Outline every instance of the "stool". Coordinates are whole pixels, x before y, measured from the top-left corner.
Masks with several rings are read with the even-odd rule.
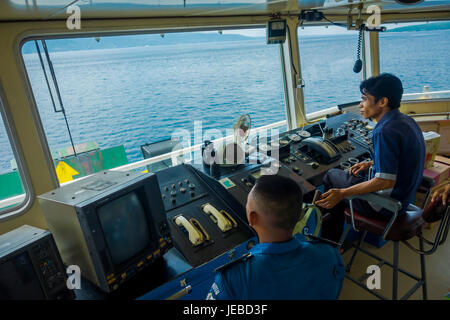
[[[396,207],[393,218],[389,221],[382,221],[366,217],[353,211],[351,204],[345,211],[345,218],[348,225],[341,239],[340,243],[341,245],[351,227],[350,223],[356,231],[363,231],[363,234],[359,240],[351,259],[347,267],[347,272],[349,272],[358,251],[362,251],[380,262],[378,266],[388,265],[393,268],[393,286],[392,299],[397,301],[398,275],[399,271],[418,282],[401,299],[408,299],[418,288],[422,286],[423,294],[423,300],[427,299],[425,260],[423,255],[420,255],[421,269],[421,278],[418,277],[398,267],[399,245],[399,241],[405,241],[415,236],[419,236],[420,245],[420,249],[423,250],[422,226],[425,222],[422,217],[422,209],[412,205],[408,206],[406,213],[397,218],[397,214],[400,207],[400,203],[395,204],[395,201],[392,205]],[[361,244],[365,237],[368,231],[376,235],[383,236],[383,240],[392,240],[394,244],[393,262],[392,264],[360,247]],[[358,280],[347,274],[347,278],[376,296],[381,299],[388,299],[378,293],[371,290],[362,282],[371,275],[366,275]],[[369,196],[378,196],[372,194]],[[386,202],[387,198],[382,200]]]

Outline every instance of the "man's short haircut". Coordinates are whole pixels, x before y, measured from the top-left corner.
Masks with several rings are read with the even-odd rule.
[[[278,175],[262,175],[257,181],[253,189],[253,195],[258,206],[264,209],[264,213],[271,216],[269,218],[273,226],[279,228],[286,230],[290,230],[294,228],[301,215],[302,209],[302,191],[295,181],[289,178]]]
[[[360,90],[362,94],[368,93],[375,97],[375,103],[379,101],[381,98],[386,97],[388,98],[388,108],[393,109],[399,108],[403,92],[403,88],[401,80],[397,77],[392,74],[387,73],[383,73],[378,76],[372,77],[361,82],[360,86]]]

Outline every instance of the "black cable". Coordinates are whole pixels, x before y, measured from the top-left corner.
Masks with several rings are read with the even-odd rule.
[[[359,32],[358,42],[357,53],[357,60],[356,60],[354,65],[353,70],[355,73],[359,73],[361,71],[362,67],[362,61],[360,57],[361,49],[362,38],[363,32],[365,26],[363,25],[361,25]]]
[[[336,23],[330,20],[324,15],[323,14],[323,18],[327,21],[334,25],[341,27],[347,28],[347,25],[339,23]]]
[[[290,53],[290,59],[292,67],[295,73],[296,76],[298,74],[294,64],[293,62],[292,55],[293,57],[292,50],[292,49],[290,37],[290,29],[288,24],[286,22],[286,26],[288,30],[288,37]]]
[[[74,144],[69,125],[65,110],[60,93],[56,78],[55,72],[50,58],[45,40],[41,40],[41,41],[47,61],[49,68],[53,81],[57,95],[60,104],[61,110],[56,112],[62,112],[64,117],[69,136],[72,146],[75,157],[77,156],[77,155]]]
[[[362,26],[359,31],[359,36],[357,50],[357,59],[360,59],[360,53],[361,49],[362,37],[363,26]]]
[[[40,62],[44,75],[49,92],[52,103],[54,110],[55,113],[60,112],[62,111],[60,110],[56,110],[56,106],[52,92],[49,82],[42,57],[42,55],[37,41],[35,39],[35,43],[38,55]]]

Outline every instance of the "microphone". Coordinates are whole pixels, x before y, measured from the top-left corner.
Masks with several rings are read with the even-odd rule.
[[[356,60],[354,65],[353,70],[355,73],[359,73],[362,69],[362,61],[363,60],[359,59],[357,60]]]

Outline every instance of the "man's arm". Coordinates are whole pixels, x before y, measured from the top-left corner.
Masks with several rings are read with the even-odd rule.
[[[392,180],[380,178],[374,178],[364,182],[359,183],[347,188],[339,189],[334,188],[329,190],[323,194],[321,199],[315,202],[315,204],[326,209],[330,209],[345,198],[352,196],[370,193],[382,190],[387,189],[393,188],[395,184],[395,180]]]

